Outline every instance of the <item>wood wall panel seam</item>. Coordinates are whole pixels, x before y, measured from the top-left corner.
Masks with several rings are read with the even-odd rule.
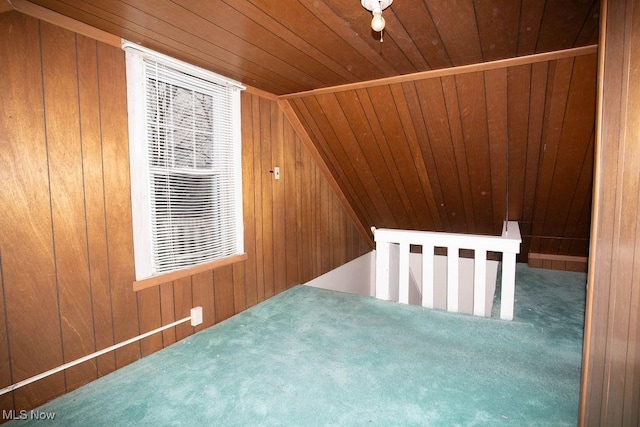
[[[77,35],[79,110],[81,118],[81,131],[86,227],[93,324],[95,339],[94,351],[114,345],[111,312],[107,250],[107,236],[104,197],[104,172],[103,168],[100,121],[99,100],[100,94],[98,88],[97,41],[81,35]],[[115,370],[115,352],[97,357],[97,375],[102,376]]]
[[[271,115],[271,106],[272,102],[261,97],[259,101],[260,123],[260,148],[261,152],[260,165],[258,171],[262,177],[262,184],[260,195],[262,206],[261,210],[263,221],[262,233],[263,255],[264,298],[267,299],[275,294],[274,262],[273,241],[273,179],[270,172],[273,168],[272,159],[273,143],[272,144],[273,130],[273,119]]]
[[[508,179],[509,173],[507,156],[511,155],[513,151],[507,150],[509,114],[507,107],[509,100],[508,70],[492,70],[483,73],[483,82],[485,94],[484,106],[487,114],[487,130],[489,150],[490,180],[493,197],[491,197],[493,219],[492,217],[493,227],[492,234],[501,234],[499,224],[509,219],[507,211],[511,212],[507,205],[508,192],[512,187],[512,181]]]
[[[253,186],[253,193],[255,228],[255,248],[256,294],[257,298],[256,302],[260,302],[264,300],[264,272],[262,236],[263,225],[262,204],[261,190],[263,186],[261,160],[262,155],[261,146],[261,134],[260,129],[261,125],[260,112],[260,97],[256,96],[251,96],[251,110],[252,114],[250,118],[252,129],[252,155],[253,161],[252,165],[254,177]]]
[[[48,166],[50,171],[57,167],[65,171],[61,174],[50,173],[49,178],[52,226],[58,297],[58,306],[63,346],[63,360],[67,362],[91,353],[96,348],[91,307],[83,181],[84,175],[82,160],[81,121],[79,109],[77,42],[75,34],[52,25],[43,23],[41,29],[45,106],[45,114],[47,137]],[[94,359],[65,370],[65,390],[70,391],[96,378],[96,366]],[[67,103],[58,102],[66,97]],[[60,76],[71,76],[67,80]]]
[[[190,311],[193,306],[192,276],[188,276],[177,279],[173,282],[174,292],[174,315],[176,319],[181,319],[190,316]],[[176,338],[179,341],[193,334],[194,330],[190,323],[185,322],[175,326]]]
[[[12,382],[17,382],[63,363],[62,356],[62,343],[57,292],[48,167],[49,161],[46,144],[46,123],[44,111],[45,106],[40,21],[12,12],[0,15],[1,26],[0,49],[2,77],[2,104],[0,126],[3,166],[0,170],[0,176],[7,191],[0,192],[2,220],[0,224],[0,249],[2,253],[3,295],[6,308],[5,318],[7,323]],[[64,374],[58,374],[13,392],[15,410],[43,403],[49,396],[64,393]],[[29,193],[17,190],[27,188]]]
[[[285,202],[284,186],[294,170],[289,171],[284,166],[284,125],[285,119],[281,110],[276,102],[271,101],[270,104],[271,109],[270,113],[272,122],[272,131],[271,135],[272,147],[272,167],[280,167],[280,172],[279,179],[275,179],[275,174],[269,173],[273,177],[270,181],[272,193],[273,207],[273,240],[274,266],[274,285],[275,295],[286,289],[286,265],[285,230],[286,226],[285,221],[285,216],[286,210],[289,206]]]
[[[252,101],[255,96],[245,92],[242,96],[241,106],[242,110],[242,164],[244,233],[245,237],[244,242],[244,247],[248,257],[245,267],[245,302],[249,307],[254,305],[258,302],[257,281],[256,239],[248,236],[256,236],[256,218],[258,214],[255,210],[255,194],[254,160],[253,115]]]
[[[126,87],[124,53],[121,49],[99,42],[97,51],[99,78],[98,85],[100,92],[99,102],[103,148],[103,166],[108,172],[105,176],[105,190],[104,194],[106,218],[108,253],[112,306],[114,339],[117,343],[139,335],[139,323],[130,319],[137,319],[137,307],[135,295],[126,284],[133,282],[135,275],[134,266],[130,263],[134,256],[133,245],[131,211],[129,163],[122,161],[122,157],[128,159],[129,151],[128,141]],[[117,367],[122,367],[140,358],[140,343],[136,342],[115,351]]]

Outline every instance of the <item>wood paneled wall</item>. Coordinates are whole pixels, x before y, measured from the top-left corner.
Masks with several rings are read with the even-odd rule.
[[[242,96],[245,244],[249,260],[137,292],[132,291],[134,272],[129,174],[126,93],[124,55],[119,49],[14,12],[0,13],[0,248],[0,387],[6,386],[186,316],[193,305],[204,307],[204,322],[196,331],[210,326],[296,284],[303,283],[370,250],[369,243],[361,237],[317,166],[275,101],[246,93]],[[4,395],[0,396],[0,411],[29,409],[195,333],[194,328],[184,324]],[[268,171],[279,165],[283,177],[277,182]]]
[[[599,101],[601,106],[596,154],[596,173],[594,197],[594,223],[592,231],[585,337],[585,346],[580,419],[583,426],[640,426],[640,217],[638,213],[640,206],[640,0],[603,0]]]
[[[500,234],[508,210],[509,220],[519,221],[524,238],[522,252],[524,260],[529,251],[564,255],[587,256],[591,201],[597,58],[595,53],[474,72],[458,72],[454,68],[449,75],[347,90],[340,88],[333,92],[302,94],[289,100],[364,226],[487,234]]]

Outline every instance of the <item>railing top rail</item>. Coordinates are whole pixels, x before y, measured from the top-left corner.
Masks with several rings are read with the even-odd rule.
[[[375,229],[374,238],[376,242],[400,243],[426,246],[445,247],[453,246],[462,249],[487,250],[489,251],[519,253],[520,249],[521,238],[518,223],[514,221],[510,221],[503,227],[503,236],[491,236],[455,233],[436,232],[409,230],[391,229]]]

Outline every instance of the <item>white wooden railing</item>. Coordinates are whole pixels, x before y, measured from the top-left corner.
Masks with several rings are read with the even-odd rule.
[[[473,315],[485,316],[487,252],[502,253],[502,265],[500,319],[512,320],[514,307],[516,254],[520,251],[521,238],[518,223],[514,221],[505,221],[502,236],[493,236],[387,229],[373,229],[376,245],[376,272],[375,295],[378,299],[391,300],[391,281],[398,283],[397,302],[408,304],[410,280],[409,257],[411,245],[422,246],[422,306],[434,308],[434,256],[435,248],[447,248],[447,264],[446,303],[447,311],[458,312],[459,282],[459,249],[474,250],[473,299]]]

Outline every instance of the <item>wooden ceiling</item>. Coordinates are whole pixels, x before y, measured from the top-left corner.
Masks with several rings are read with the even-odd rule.
[[[360,6],[360,0],[32,0],[8,0],[17,11],[32,3],[120,37],[232,78],[279,100],[290,120],[316,151],[362,230],[369,226],[498,234],[504,218],[520,221],[524,237],[523,252],[587,256],[590,222],[596,92],[597,46],[599,27],[599,0],[397,0],[383,13],[386,23],[383,43],[370,28],[371,14]]]
[[[123,0],[32,0],[32,2],[113,34],[214,71],[270,93],[280,95],[431,70],[578,47],[596,43],[598,34],[599,0],[396,0],[383,14],[387,23],[382,44],[370,27],[371,14],[360,5],[360,0]],[[24,0],[8,0],[18,5]]]

